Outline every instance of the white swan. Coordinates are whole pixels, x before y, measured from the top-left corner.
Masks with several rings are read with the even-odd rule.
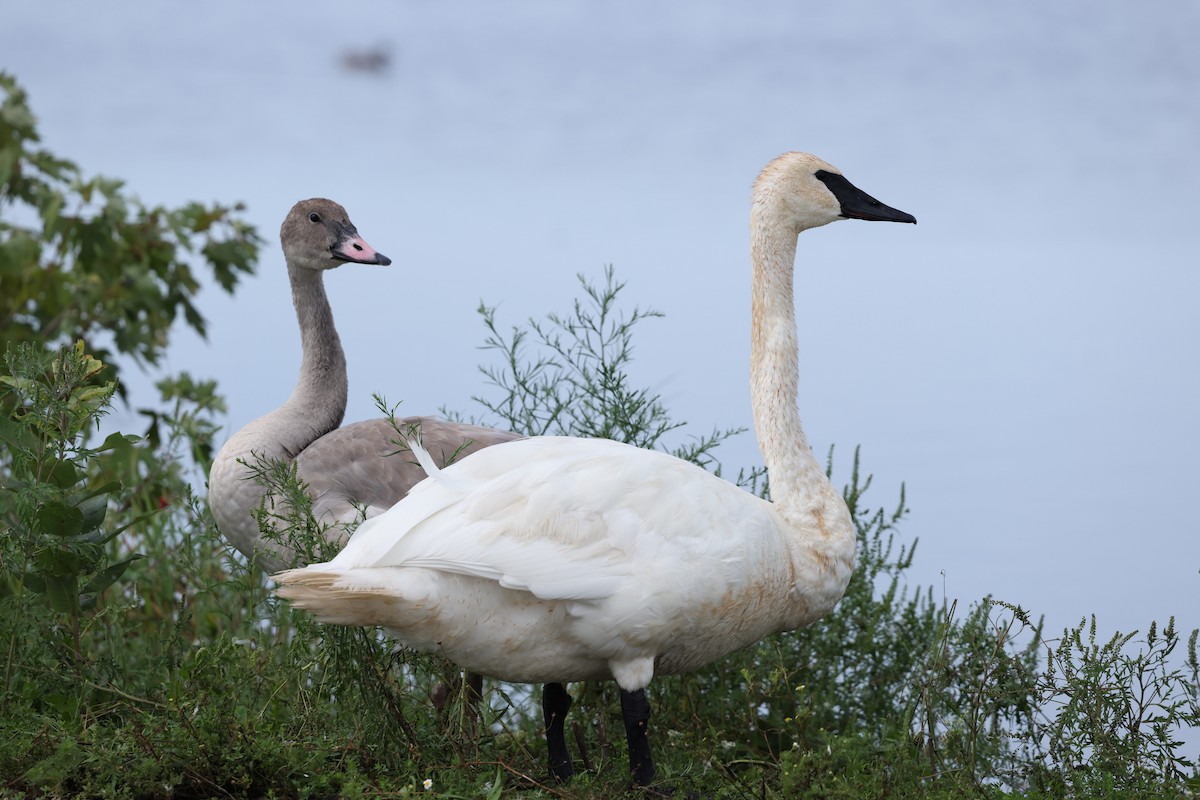
[[[756,431],[775,501],[769,503],[695,466],[665,454],[605,440],[545,436],[500,444],[440,471],[426,456],[421,462],[431,476],[388,512],[362,524],[335,560],[278,574],[279,594],[328,623],[384,626],[408,646],[440,653],[471,670],[516,683],[614,678],[620,687],[633,776],[639,785],[651,782],[655,772],[645,734],[650,710],[643,691],[654,674],[689,671],[772,634],[811,624],[838,604],[852,573],[857,536],[848,509],[811,452],[797,413],[797,347],[792,294],[793,262],[798,232],[845,218],[915,223],[914,217],[882,204],[851,185],[835,168],[810,154],[788,153],[769,163],[755,183],[751,216],[752,302],[751,390]],[[552,682],[544,694],[551,772],[562,779],[572,774],[560,721],[570,702],[563,686]]]
[[[347,403],[346,361],[323,285],[323,272],[348,262],[387,265],[391,260],[376,251],[361,238],[340,204],[316,197],[296,204],[284,220],[280,234],[301,334],[303,352],[298,381],[286,404],[245,426],[227,441],[215,457],[209,478],[209,503],[219,528],[229,542],[269,573],[291,566],[296,555],[283,546],[262,537],[253,513],[263,499],[264,488],[252,478],[244,463],[254,463],[256,457],[271,460],[295,460],[299,477],[307,483],[314,499],[313,512],[322,522],[354,522],[362,505],[371,517],[396,504],[426,474],[405,454],[388,457],[395,449],[396,432],[386,419],[362,421],[339,428]],[[427,417],[411,417],[396,421],[402,431],[415,424],[439,459],[468,453],[488,445],[517,438],[515,434]],[[329,536],[344,539],[342,527],[330,527]]]

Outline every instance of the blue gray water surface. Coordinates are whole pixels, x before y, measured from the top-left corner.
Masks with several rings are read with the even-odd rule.
[[[596,281],[612,263],[632,302],[667,313],[638,332],[636,378],[654,386],[694,432],[748,424],[747,199],[757,169],[784,149],[810,150],[833,162],[866,191],[919,217],[918,227],[842,223],[805,234],[799,246],[798,306],[802,345],[802,412],[816,450],[836,444],[840,477],[856,444],[875,479],[873,502],[891,504],[902,480],[913,512],[903,529],[922,540],[912,578],[966,604],[990,594],[1048,615],[1051,631],[1095,611],[1104,630],[1130,630],[1175,613],[1186,626],[1200,625],[1200,531],[1196,522],[1200,299],[1197,135],[1200,130],[1200,5],[895,2],[765,3],[399,2],[252,4],[223,0],[187,7],[140,0],[115,7],[81,2],[4,4],[0,62],[29,88],[47,147],[95,172],[122,177],[147,203],[242,199],[268,239],[259,275],[231,299],[212,289],[200,298],[211,337],[178,336],[167,366],[220,380],[232,430],[286,398],[295,377],[299,346],[275,232],[294,200],[321,194],[345,203],[364,238],[395,261],[389,269],[344,267],[327,280],[351,370],[350,420],[373,416],[372,391],[415,413],[477,409],[470,396],[485,392],[479,300],[499,305],[502,324],[569,307],[581,272]],[[759,462],[749,433],[721,450],[729,469]],[[378,52],[390,61],[380,72],[347,69],[345,58]],[[150,379],[133,380],[134,401],[154,399]]]

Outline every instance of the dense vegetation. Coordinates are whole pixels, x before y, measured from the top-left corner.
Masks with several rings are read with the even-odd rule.
[[[547,782],[535,688],[488,683],[480,716],[456,693],[446,700],[434,687],[456,685],[456,670],[436,658],[406,652],[372,630],[319,626],[273,599],[264,578],[221,543],[200,488],[222,410],[214,383],[165,375],[158,407],[146,409],[149,430],[95,441],[96,420],[117,397],[121,356],[153,368],[177,315],[199,330],[194,263],[202,265],[228,290],[252,267],[259,240],[232,208],[144,209],[115,181],[84,180],[75,166],[36,149],[33,120],[20,89],[5,76],[0,79],[0,338],[5,350],[0,393],[0,795],[149,797],[510,796],[598,797],[624,790],[628,782],[615,688],[610,682],[575,684],[571,729],[581,774],[567,787]],[[1179,734],[1200,725],[1196,636],[1151,623],[1142,634],[1101,635],[1094,619],[1050,637],[1025,609],[985,598],[963,609],[905,581],[917,542],[900,531],[908,512],[903,493],[887,506],[873,500],[857,453],[829,458],[858,526],[860,556],[855,578],[838,610],[810,629],[774,637],[692,675],[656,679],[651,687],[653,744],[665,782],[708,797],[849,798],[989,796],[1010,793],[1025,797],[1191,797],[1200,779]],[[716,471],[720,444],[736,430],[689,437],[656,395],[630,378],[633,334],[655,312],[623,308],[623,287],[609,270],[599,283],[581,279],[583,295],[568,312],[505,330],[492,308],[480,308],[491,355],[475,415],[488,424],[536,433],[597,435],[670,450]],[[320,557],[318,528],[291,471],[265,467],[260,478],[291,499],[292,516],[272,522],[304,552]],[[736,476],[749,491],[769,492],[760,471]]]

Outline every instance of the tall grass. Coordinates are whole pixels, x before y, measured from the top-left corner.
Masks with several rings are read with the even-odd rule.
[[[317,625],[273,599],[265,578],[221,542],[187,465],[210,454],[218,401],[211,385],[185,379],[162,386],[173,409],[154,420],[154,439],[88,441],[114,387],[97,383],[96,362],[75,347],[48,356],[29,347],[9,354],[0,387],[14,415],[0,423],[0,526],[0,792],[13,796],[163,797],[602,796],[626,790],[627,778],[616,689],[610,682],[575,683],[570,729],[580,775],[567,787],[547,782],[535,688],[488,683],[479,719],[461,696],[434,704],[435,687],[452,683],[458,671],[435,657],[410,653],[372,630]],[[1179,743],[1180,732],[1199,723],[1196,632],[1185,638],[1170,624],[1105,638],[1093,619],[1050,639],[1025,609],[985,598],[961,607],[905,580],[917,552],[903,489],[888,504],[871,500],[871,481],[856,452],[828,457],[858,527],[858,568],[841,606],[810,629],[775,636],[693,674],[657,678],[651,687],[653,742],[661,773],[680,791],[728,798],[1021,796],[1028,797],[1190,797],[1200,788],[1192,753]],[[692,438],[652,391],[635,386],[628,373],[634,332],[655,312],[621,309],[623,286],[608,272],[566,313],[503,330],[493,309],[481,309],[495,363],[485,367],[489,394],[480,396],[481,421],[522,431],[610,436],[675,452],[715,470],[720,443],[737,432],[719,429]],[[263,508],[262,522],[316,559],[323,539],[293,470],[264,463],[259,479],[290,502],[284,519]],[[741,470],[742,483],[764,491],[761,471]]]

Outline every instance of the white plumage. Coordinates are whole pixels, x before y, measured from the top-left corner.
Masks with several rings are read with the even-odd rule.
[[[850,514],[811,452],[796,413],[797,351],[792,292],[792,269],[798,232],[842,218],[916,222],[856,189],[836,169],[810,154],[788,153],[766,166],[755,186],[751,217],[752,307],[751,389],[757,437],[770,475],[774,503],[765,501],[691,464],[664,454],[606,440],[546,437],[497,444],[443,470],[422,459],[430,477],[415,486],[404,501],[361,526],[334,560],[278,574],[279,593],[329,623],[383,625],[410,647],[439,652],[472,671],[515,682],[555,682],[612,677],[621,687],[635,780],[646,784],[654,774],[644,735],[648,707],[641,692],[655,674],[688,671],[774,633],[810,624],[836,606],[852,574],[856,537]],[[555,750],[551,735],[551,770],[563,778],[571,768],[555,769]]]
[[[546,437],[513,442],[473,454],[471,469],[442,471],[456,483],[449,485],[438,475],[417,485],[403,503],[362,525],[334,561],[280,576],[284,594],[330,623],[383,625],[400,633],[408,645],[437,651],[477,672],[517,683],[615,677],[624,690],[644,688],[654,671],[671,673],[689,670],[769,634],[810,622],[839,599],[842,580],[804,558],[800,567],[830,587],[813,602],[786,604],[770,615],[757,606],[765,596],[787,596],[794,571],[781,520],[771,505],[694,465],[661,453],[606,440]],[[298,588],[334,575],[334,595],[312,606]],[[475,628],[475,632],[451,637],[445,631]],[[703,535],[714,528],[726,532],[721,538]],[[710,616],[721,624],[704,626]]]

